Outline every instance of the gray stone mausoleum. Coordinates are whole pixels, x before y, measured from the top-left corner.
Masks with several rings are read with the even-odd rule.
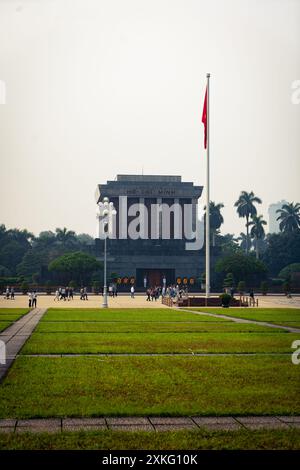
[[[182,182],[181,176],[143,175],[117,175],[116,179],[105,184],[98,184],[96,192],[96,200],[97,204],[107,196],[117,210],[115,239],[107,239],[107,274],[115,273],[119,283],[127,283],[134,282],[137,287],[144,287],[147,281],[147,286],[162,285],[165,277],[167,284],[175,283],[178,279],[185,284],[191,285],[204,273],[204,249],[186,250],[186,240],[184,232],[186,215],[185,210],[186,205],[190,205],[192,217],[192,229],[196,230],[197,204],[202,192],[203,187],[195,185],[191,182]],[[147,209],[147,229],[146,238],[131,239],[126,237],[120,216],[120,195],[126,201],[128,209],[132,204],[143,204]],[[182,217],[179,222],[170,210],[170,239],[164,239],[162,232],[162,214],[157,216],[157,234],[153,239],[151,229],[151,218],[153,214],[151,206],[159,207],[162,203],[170,207],[175,203],[182,208]],[[96,258],[103,261],[104,241],[96,237]],[[176,238],[176,231],[173,222],[182,224],[183,237],[180,239]],[[127,228],[135,217],[128,215],[126,219]]]

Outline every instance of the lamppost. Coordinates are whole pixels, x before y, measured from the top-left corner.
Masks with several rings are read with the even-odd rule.
[[[111,227],[110,222],[111,217],[116,215],[117,212],[114,207],[112,202],[109,202],[109,197],[103,197],[103,203],[100,203],[99,206],[103,205],[104,209],[101,215],[107,218],[104,222],[103,226],[104,232],[104,278],[103,295],[103,299],[102,308],[108,308],[107,291],[107,237],[109,236]]]

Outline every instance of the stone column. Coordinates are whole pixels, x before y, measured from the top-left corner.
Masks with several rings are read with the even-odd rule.
[[[162,198],[157,198],[156,203],[158,206],[158,238],[161,239],[162,237],[162,212],[160,207],[163,201]]]
[[[180,200],[180,198],[174,198],[175,209],[174,214],[173,238],[178,239],[182,239],[184,232],[183,233],[184,225],[184,214],[182,204]]]
[[[140,228],[141,238],[143,239],[147,239],[148,237],[148,216],[147,209],[145,205],[145,199],[144,197],[140,197],[139,199],[140,211]]]
[[[192,201],[192,230],[195,231],[196,229],[196,223],[198,215],[197,212],[197,199],[193,198]]]

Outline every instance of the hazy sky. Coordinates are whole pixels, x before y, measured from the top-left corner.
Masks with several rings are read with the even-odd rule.
[[[0,0],[0,78],[6,85],[6,104],[0,105],[0,198],[1,204],[0,221],[10,227],[25,227],[34,232],[63,226],[95,235],[95,209],[94,192],[97,183],[104,183],[119,173],[169,174],[182,175],[183,180],[205,185],[205,159],[201,118],[207,71],[211,73],[211,199],[225,204],[223,232],[241,232],[244,223],[236,214],[232,206],[242,190],[252,190],[264,200],[260,211],[266,218],[268,205],[281,199],[300,201],[300,105],[291,103],[292,83],[300,78],[300,0],[30,0],[24,1]]]

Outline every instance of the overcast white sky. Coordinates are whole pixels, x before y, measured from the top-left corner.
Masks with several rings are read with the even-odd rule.
[[[223,232],[239,233],[244,226],[232,206],[242,190],[252,190],[264,200],[260,211],[267,218],[267,206],[282,199],[300,201],[300,106],[291,103],[292,83],[300,78],[300,0],[30,0],[24,1],[0,0],[0,79],[6,83],[6,104],[0,106],[0,221],[8,227],[28,228],[36,234],[43,230],[66,226],[70,229],[95,235],[95,212],[94,191],[97,183],[104,183],[119,173],[174,174],[197,184],[205,185],[205,154],[203,148],[203,128],[201,121],[206,72],[211,72],[211,199],[225,204]]]

